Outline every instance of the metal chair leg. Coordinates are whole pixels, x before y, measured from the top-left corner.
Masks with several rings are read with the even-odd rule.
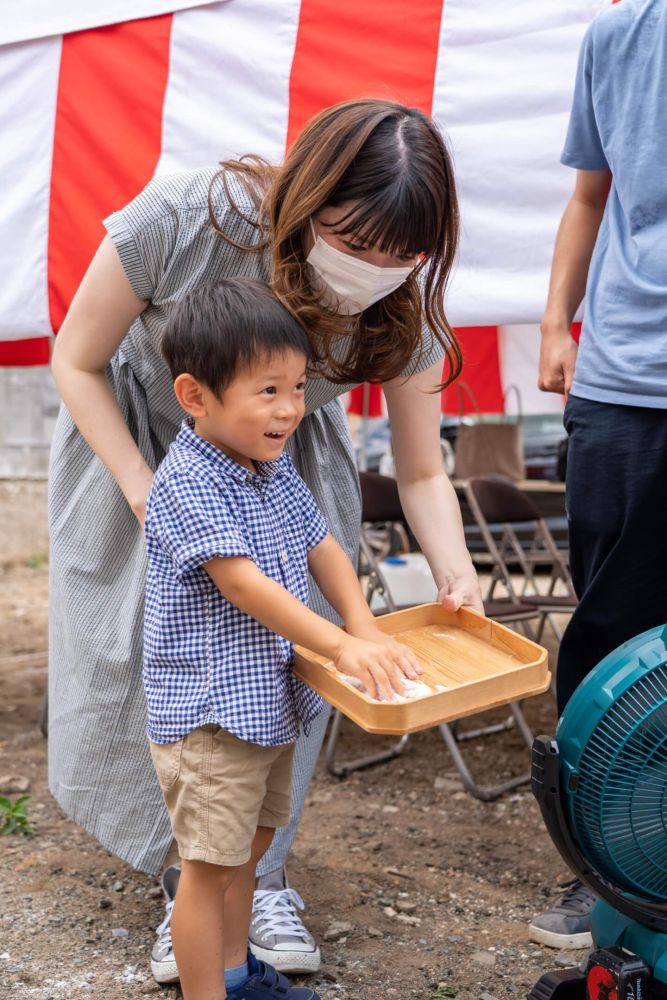
[[[476,782],[459,748],[459,744],[466,738],[474,738],[467,733],[457,736],[451,724],[443,723],[438,728],[449,751],[466,790],[477,799],[488,802],[493,801],[505,793],[523,785],[531,780],[531,771],[493,786],[482,787]],[[532,747],[533,736],[524,716],[519,703],[513,702],[509,705],[513,719],[527,746]],[[507,723],[501,723],[494,726],[485,727],[476,731],[477,735],[487,735],[493,732],[498,732],[508,728]]]
[[[375,754],[353,759],[341,764],[335,763],[335,752],[344,717],[340,711],[336,710],[333,715],[326,748],[325,761],[327,769],[331,774],[337,777],[345,777],[354,771],[370,767],[393,759],[401,755],[409,741],[409,734],[404,735],[393,747],[388,750]]]

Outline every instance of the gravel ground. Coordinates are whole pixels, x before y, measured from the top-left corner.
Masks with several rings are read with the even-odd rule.
[[[544,833],[538,810],[527,787],[486,805],[464,792],[437,730],[416,735],[399,759],[340,781],[319,764],[290,865],[291,881],[308,903],[307,923],[322,943],[323,967],[310,981],[324,1000],[489,1000],[523,996],[546,969],[580,961],[582,953],[559,954],[528,942],[527,920],[556,897],[569,875]],[[149,995],[177,1000],[179,989],[158,987],[151,978],[149,960],[154,928],[162,918],[161,892],[155,881],[112,857],[63,815],[46,789],[46,745],[38,726],[46,680],[47,572],[43,484],[0,484],[0,514],[9,540],[0,585],[0,794],[27,794],[32,835],[9,834],[0,840],[0,995],[10,998],[77,998],[93,993],[102,1000]],[[527,769],[530,755],[515,731],[471,741],[466,747],[475,773],[489,782]],[[525,705],[533,731],[552,733],[556,722],[553,701],[547,694]],[[382,739],[366,736],[350,724],[345,731],[341,755],[355,755],[384,744]]]

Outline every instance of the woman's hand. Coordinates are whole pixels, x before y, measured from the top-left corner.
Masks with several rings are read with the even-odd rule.
[[[461,607],[468,607],[482,614],[484,611],[479,581],[471,565],[470,571],[459,575],[452,575],[445,585],[439,589],[437,599],[447,611],[456,611]]]
[[[349,635],[345,635],[336,654],[333,658],[333,662],[338,672],[359,680],[371,697],[380,700],[391,701],[395,694],[405,696],[404,677],[415,678],[415,658],[411,650],[387,636],[381,634],[383,642],[375,642]]]

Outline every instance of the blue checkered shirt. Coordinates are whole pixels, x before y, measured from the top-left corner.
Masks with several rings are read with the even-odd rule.
[[[152,742],[173,743],[192,730],[212,722],[248,742],[272,747],[296,740],[301,722],[305,730],[324,705],[321,698],[292,675],[293,646],[226,600],[201,565],[216,557],[245,556],[302,602],[308,604],[307,552],[324,538],[328,527],[312,496],[285,453],[276,462],[257,463],[257,473],[250,472],[196,434],[186,420],[156,474],[148,499],[145,529],[148,554],[145,612],[143,676],[148,708],[147,734]]]

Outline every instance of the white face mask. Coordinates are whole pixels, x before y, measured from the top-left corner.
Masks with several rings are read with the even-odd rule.
[[[306,259],[315,273],[315,287],[324,305],[340,314],[347,315],[359,313],[394,291],[405,282],[414,269],[414,265],[403,267],[379,267],[345,253],[331,246],[321,237],[317,235],[311,218],[310,223],[314,239],[314,244]]]

